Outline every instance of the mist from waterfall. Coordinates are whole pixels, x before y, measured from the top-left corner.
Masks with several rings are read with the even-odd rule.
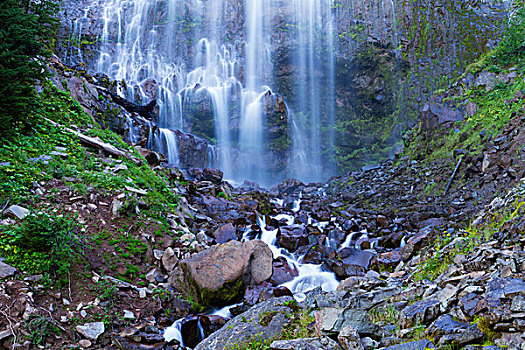
[[[318,181],[332,172],[322,153],[322,146],[333,143],[334,134],[333,130],[335,111],[334,92],[333,23],[331,13],[331,0],[292,0],[290,21],[296,24],[294,35],[297,42],[293,57],[297,71],[293,72],[295,101],[289,110],[289,125],[286,137],[290,139],[290,150],[286,152],[286,167],[278,180],[266,162],[271,162],[267,105],[276,90],[273,71],[272,40],[278,28],[274,25],[277,0],[241,0],[243,18],[236,18],[243,26],[244,34],[240,35],[227,30],[232,0],[169,0],[164,3],[152,0],[102,0],[103,6],[100,42],[100,55],[92,71],[101,72],[120,83],[118,93],[140,105],[157,98],[159,116],[152,145],[155,150],[165,153],[170,163],[179,161],[179,156],[170,153],[178,152],[177,137],[168,134],[176,130],[206,138],[214,145],[213,166],[222,169],[226,179],[241,182],[246,179],[266,185],[281,180],[286,176],[293,176],[305,181]],[[212,113],[213,125],[207,129],[206,114]]]

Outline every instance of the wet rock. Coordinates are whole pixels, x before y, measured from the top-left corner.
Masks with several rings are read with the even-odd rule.
[[[382,228],[386,228],[389,227],[389,223],[388,219],[384,216],[382,215],[378,215],[378,217],[376,219],[378,226]]]
[[[341,350],[341,347],[333,340],[327,337],[322,337],[320,338],[305,338],[290,340],[284,340],[274,341],[270,346],[270,350]]]
[[[327,264],[330,269],[336,274],[339,279],[345,279],[351,276],[364,276],[365,272],[369,268],[370,262],[374,254],[371,252],[353,248],[344,248],[337,253],[338,259],[328,261]]]
[[[476,342],[482,339],[484,335],[478,328],[476,324],[472,325],[468,323],[455,321],[451,315],[446,314],[441,316],[429,326],[427,333],[439,342],[439,344],[455,344],[462,346],[472,342]]]
[[[295,251],[299,247],[307,245],[309,243],[308,238],[309,235],[304,226],[300,225],[290,225],[286,226],[280,227],[277,235],[277,240],[279,245],[287,249],[291,252]]]
[[[20,206],[16,205],[12,205],[5,210],[4,209],[3,215],[4,215],[17,219],[21,220],[25,218],[29,214],[29,210]]]
[[[220,244],[226,243],[233,240],[237,240],[236,231],[234,226],[230,223],[223,225],[216,230],[213,234],[217,243]]]
[[[7,278],[14,276],[17,270],[13,267],[9,265],[4,263],[5,262],[0,261],[0,279]]]
[[[207,337],[214,333],[220,329],[227,323],[228,319],[225,318],[217,315],[206,315],[200,317],[200,322],[204,332],[205,337]]]
[[[283,297],[269,300],[256,305],[244,313],[235,317],[219,330],[203,341],[194,350],[202,350],[223,349],[234,344],[240,345],[251,340],[254,336],[259,336],[264,339],[270,339],[280,335],[283,329],[290,321],[288,315],[291,311],[290,307],[284,306],[294,300],[292,297]]]
[[[222,245],[218,245],[194,255],[180,262],[185,286],[177,286],[189,290],[195,301],[204,305],[227,305],[241,296],[247,285],[261,283],[272,276],[272,267],[273,255],[269,247],[259,239],[243,243],[232,241]]]
[[[105,328],[104,323],[100,322],[96,322],[92,323],[87,323],[83,325],[78,325],[76,328],[77,332],[78,332],[85,337],[90,340],[96,341],[100,335],[101,335],[105,332]]]
[[[196,315],[191,315],[184,318],[181,322],[181,335],[185,346],[192,348],[194,348],[197,344],[203,340],[200,333],[199,328],[199,323],[200,317]]]
[[[249,286],[246,290],[244,297],[244,301],[247,305],[252,306],[258,303],[262,294],[266,291],[270,290],[273,286],[269,283],[267,282],[263,282],[255,286]]]
[[[174,131],[177,141],[177,147],[179,154],[179,166],[182,168],[190,168],[195,167],[200,168],[204,168],[208,162],[209,151],[209,143],[204,139],[177,130]]]
[[[221,183],[221,182],[223,178],[223,173],[221,170],[217,169],[210,168],[206,168],[202,171],[202,175],[197,176],[196,180],[199,181],[209,181],[216,184]]]
[[[325,254],[321,250],[319,246],[313,245],[305,246],[297,248],[295,253],[297,256],[301,256],[300,263],[304,263],[319,264],[323,263],[326,258]]]
[[[270,282],[276,285],[279,285],[290,281],[294,278],[298,276],[298,271],[295,266],[288,263],[287,259],[283,257],[278,257],[280,258],[275,259],[273,263],[273,273]]]
[[[300,181],[296,179],[293,179],[289,178],[277,185],[277,188],[280,193],[289,194],[291,194],[301,187],[304,187],[304,184]]]
[[[415,303],[407,307],[401,312],[400,317],[400,324],[402,328],[409,328],[413,326],[418,323],[426,324],[434,320],[439,314],[440,306],[440,302],[435,299],[427,299]]]

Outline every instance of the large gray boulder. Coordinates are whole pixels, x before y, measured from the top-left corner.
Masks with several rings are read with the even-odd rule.
[[[273,255],[270,247],[260,240],[246,242],[231,241],[221,245],[214,246],[180,262],[180,266],[182,271],[180,283],[178,287],[200,305],[209,305],[220,306],[227,305],[241,298],[247,286],[261,283],[271,277],[273,272]]]
[[[243,345],[255,339],[275,339],[281,334],[285,326],[289,324],[290,320],[289,316],[293,311],[287,305],[292,304],[293,298],[286,295],[286,297],[274,298],[258,304],[251,308],[243,314],[237,316],[231,320],[223,327],[201,342],[194,350],[221,350],[235,347],[240,349],[244,349]]]

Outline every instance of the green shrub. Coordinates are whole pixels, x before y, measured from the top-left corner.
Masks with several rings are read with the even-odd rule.
[[[36,215],[30,215],[23,221],[21,225],[0,233],[0,250],[7,257],[7,262],[29,273],[45,273],[55,278],[59,278],[66,275],[81,248],[80,243],[75,234],[78,230],[78,225],[73,219],[64,217],[52,217],[44,212]]]
[[[515,6],[517,10],[510,19],[502,40],[499,46],[495,51],[492,58],[494,63],[502,66],[507,67],[525,58],[525,13],[524,2],[523,0],[519,0]]]
[[[56,325],[56,321],[52,318],[43,316],[33,316],[25,323],[25,327],[28,332],[28,338],[33,345],[39,345],[45,343],[45,339],[52,334],[56,334],[60,335],[60,328]]]

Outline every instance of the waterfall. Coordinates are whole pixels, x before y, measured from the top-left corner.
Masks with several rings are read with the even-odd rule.
[[[157,130],[147,144],[156,150],[165,153],[170,163],[184,158],[177,152],[185,152],[188,148],[179,145],[172,131],[179,130],[205,139],[214,151],[211,166],[223,169],[225,179],[240,182],[247,180],[255,181],[263,185],[270,185],[288,176],[293,176],[305,181],[318,181],[333,173],[324,150],[333,143],[334,135],[333,127],[335,117],[333,36],[334,28],[329,0],[294,0],[283,15],[296,26],[290,34],[296,44],[290,57],[294,67],[291,91],[286,91],[289,106],[278,105],[276,97],[282,87],[274,75],[274,52],[281,29],[275,18],[282,8],[270,0],[210,0],[205,2],[198,0],[100,0],[102,7],[100,11],[99,57],[87,67],[90,73],[101,72],[118,82],[117,93],[138,104],[145,104],[155,99],[158,105]],[[279,129],[284,140],[275,142],[276,116],[274,109],[282,112],[291,126]],[[75,33],[81,33],[81,28],[75,28]],[[285,149],[275,150],[275,144]],[[74,25],[82,25],[82,19]]]
[[[292,175],[306,181],[317,181],[323,178],[324,169],[323,165],[328,163],[323,161],[321,146],[324,142],[330,144],[334,142],[334,134],[333,129],[335,112],[334,81],[333,23],[331,12],[331,1],[321,0],[292,0],[297,46],[295,50],[294,59],[297,70],[297,80],[295,84],[296,102],[292,105],[293,115],[293,130],[294,134]],[[324,136],[321,132],[322,116],[322,110],[327,110],[328,117],[325,123],[329,130]],[[328,101],[324,106],[321,101]],[[322,80],[327,77],[327,81]]]

